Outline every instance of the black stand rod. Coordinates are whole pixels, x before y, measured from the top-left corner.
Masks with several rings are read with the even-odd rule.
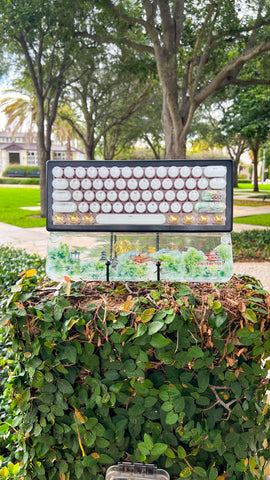
[[[109,282],[110,264],[112,263],[108,260],[106,263],[106,281]]]
[[[156,264],[157,268],[157,281],[160,281],[160,270],[161,262],[159,261],[158,260]]]

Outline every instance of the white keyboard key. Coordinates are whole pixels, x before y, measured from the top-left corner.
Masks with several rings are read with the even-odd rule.
[[[130,195],[130,199],[134,202],[138,202],[140,200],[141,196],[140,192],[136,190],[135,190],[131,192]]]
[[[133,213],[135,209],[135,205],[133,203],[129,202],[127,202],[124,207],[126,213]]]
[[[224,212],[226,208],[226,204],[222,202],[198,202],[195,206],[195,211],[199,213],[207,213],[211,214],[212,213],[222,213]]]
[[[52,170],[52,173],[55,178],[61,178],[63,175],[63,170],[62,168],[57,166],[58,167],[54,167]]]
[[[207,188],[208,186],[208,180],[204,178],[200,178],[198,181],[197,185],[199,189],[203,189],[203,190]]]
[[[172,188],[172,180],[167,178],[163,180],[162,183],[162,187],[166,190],[168,190]]]
[[[196,166],[192,168],[192,175],[193,177],[198,178],[202,176],[202,168],[200,166]]]
[[[116,213],[121,213],[123,210],[123,204],[119,202],[116,202],[113,206],[113,211]]]
[[[81,202],[78,207],[78,208],[81,213],[85,213],[88,212],[89,208],[89,207],[88,203],[84,202]]]
[[[90,211],[93,213],[98,213],[100,210],[100,204],[96,202],[94,202],[90,204]]]
[[[186,178],[190,176],[191,172],[191,171],[190,167],[184,166],[186,167],[181,167],[180,171],[181,177]]]
[[[139,179],[143,177],[144,175],[144,171],[142,167],[135,167],[133,171],[133,173],[134,177]]]
[[[209,178],[214,177],[224,177],[226,174],[226,167],[224,166],[206,166],[204,170],[204,175]]]
[[[165,192],[165,199],[170,202],[174,200],[176,195],[175,196],[175,192],[171,190],[169,190]]]
[[[122,178],[120,178],[116,180],[116,188],[120,190],[124,190],[126,187],[126,181]]]
[[[181,204],[178,202],[173,202],[171,205],[171,211],[174,213],[179,213],[181,210]]]
[[[143,214],[145,215],[137,214],[100,214],[96,216],[96,221],[98,224],[115,225],[137,225],[135,224],[144,225],[163,225],[166,221],[166,216],[162,214],[153,215],[149,214]]]
[[[121,202],[125,202],[129,199],[129,195],[127,191],[123,190],[125,191],[120,191],[119,194],[119,199]]]
[[[77,178],[73,178],[70,182],[70,187],[74,190],[78,190],[80,187],[80,182]]]
[[[196,186],[196,180],[194,178],[190,178],[186,180],[186,188],[190,190],[194,189]]]
[[[106,193],[102,190],[100,190],[96,192],[96,200],[100,202],[103,202],[106,198]]]
[[[157,177],[160,178],[165,178],[167,174],[167,168],[163,166],[159,166],[161,167],[158,167],[157,172]]]
[[[78,190],[75,190],[72,195],[73,199],[76,201],[81,201],[83,199],[83,195],[82,191]]]
[[[81,185],[84,190],[89,190],[91,188],[92,184],[90,180],[86,178],[82,180]]]
[[[168,176],[171,178],[176,178],[178,176],[179,172],[179,168],[175,166],[171,166],[168,171]]]
[[[99,177],[103,179],[107,178],[109,175],[109,170],[108,168],[103,166],[104,167],[99,168]]]
[[[67,189],[69,185],[67,180],[65,179],[54,179],[52,183],[53,188],[57,190],[57,189],[61,189],[62,190]]]
[[[127,179],[131,177],[132,175],[132,171],[130,167],[124,167],[122,170],[122,176]]]
[[[164,197],[164,193],[160,190],[158,190],[154,192],[153,195],[154,200],[158,202],[162,201]]]
[[[76,203],[72,202],[54,202],[52,206],[53,211],[56,213],[73,213],[77,211],[77,207]]]
[[[68,178],[73,178],[74,176],[74,169],[72,167],[68,166],[66,168],[65,166],[64,173],[65,177]]]
[[[54,190],[52,194],[52,198],[57,201],[69,201],[71,198],[71,192],[67,190]]]
[[[139,181],[139,188],[143,190],[147,190],[149,187],[149,180],[148,180],[144,178],[140,180]]]
[[[111,212],[112,208],[112,207],[111,203],[107,202],[104,202],[101,206],[101,208],[102,212],[107,213]]]
[[[145,172],[145,177],[151,179],[155,177],[155,171],[154,167],[150,166],[148,167],[146,167]]]
[[[143,202],[138,202],[136,205],[136,211],[139,213],[144,213],[146,210],[146,204]]]
[[[169,210],[169,204],[166,202],[161,202],[159,206],[159,211],[162,213],[167,213]]]
[[[104,185],[105,189],[109,190],[113,190],[115,186],[115,184],[114,180],[110,179],[107,179],[104,181]]]
[[[96,178],[98,173],[96,168],[92,166],[87,169],[87,173],[88,177],[92,179]]]
[[[197,190],[193,190],[188,193],[188,197],[190,201],[197,201],[199,197],[199,192]]]
[[[152,192],[148,190],[146,190],[142,192],[142,199],[143,201],[148,202],[152,200]]]
[[[176,190],[180,190],[184,188],[184,182],[181,178],[177,178],[174,182],[174,187]]]
[[[226,184],[226,180],[222,178],[212,178],[210,181],[210,187],[213,189],[221,189],[225,188]]]
[[[112,178],[116,179],[120,177],[121,173],[120,168],[116,166],[112,167],[110,170],[110,174]]]
[[[151,187],[153,190],[157,190],[160,189],[161,185],[161,181],[159,179],[155,178],[151,181]]]
[[[128,180],[127,185],[130,190],[133,190],[137,189],[138,185],[138,183],[136,179],[132,178]]]
[[[107,195],[107,199],[112,202],[114,202],[117,198],[117,193],[114,191],[108,191]],[[126,193],[124,192],[120,192],[119,194],[119,198],[121,193]]]
[[[86,172],[85,168],[81,167],[77,167],[75,171],[77,177],[81,179],[85,177],[86,176]]]
[[[90,202],[94,200],[95,196],[94,192],[90,190],[88,192],[87,190],[84,194],[84,199]]]
[[[147,207],[147,208],[150,213],[154,213],[157,212],[158,207],[156,203],[154,202],[150,202]]]
[[[103,187],[103,181],[101,179],[97,178],[93,180],[93,188],[96,190],[101,190]]]
[[[189,213],[193,211],[193,204],[190,202],[185,202],[182,207],[183,212],[185,213]]]
[[[181,201],[185,201],[187,198],[187,192],[183,190],[179,190],[181,191],[178,191],[176,196],[177,198],[177,200]]]

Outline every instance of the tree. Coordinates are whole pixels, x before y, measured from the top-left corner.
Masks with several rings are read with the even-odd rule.
[[[242,77],[249,61],[270,50],[270,42],[267,28],[270,20],[269,10],[270,6],[268,0],[256,0],[249,3],[243,10],[241,2],[236,3],[231,0],[211,0],[207,2],[176,0],[143,0],[132,2],[118,2],[114,0],[103,0],[103,4],[122,21],[122,29],[114,41],[119,45],[145,52],[155,57],[163,95],[162,123],[165,136],[166,158],[184,158],[186,153],[186,140],[194,114],[198,107],[215,92],[230,85],[259,83],[266,80],[252,77]],[[100,40],[104,42],[112,41],[113,35],[104,31],[103,36],[99,35]],[[84,31],[80,34],[90,38],[89,32]]]

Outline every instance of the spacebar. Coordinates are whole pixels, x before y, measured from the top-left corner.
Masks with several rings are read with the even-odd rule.
[[[165,223],[166,219],[165,215],[161,214],[98,214],[96,217],[96,222],[99,224],[120,225],[124,224],[129,225],[160,225]]]

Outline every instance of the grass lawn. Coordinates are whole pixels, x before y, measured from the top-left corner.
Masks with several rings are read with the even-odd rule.
[[[253,191],[253,184],[249,183],[238,183],[238,188],[234,188],[234,191],[243,190],[249,190]],[[259,192],[267,192],[270,193],[270,184],[259,184]],[[258,192],[254,192],[257,193],[259,193]]]
[[[40,214],[40,210],[33,210],[35,211],[19,208],[22,207],[34,207],[39,206],[40,200],[40,192],[39,188],[32,188],[22,187],[18,188],[14,187],[0,187],[0,203],[1,207],[0,212],[0,222],[9,224],[25,228],[45,226],[46,222],[45,218],[34,218]]]
[[[241,217],[238,217],[233,220],[235,224],[236,223],[246,224],[253,225],[258,225],[266,227],[270,227],[270,213],[267,214],[253,215]]]

